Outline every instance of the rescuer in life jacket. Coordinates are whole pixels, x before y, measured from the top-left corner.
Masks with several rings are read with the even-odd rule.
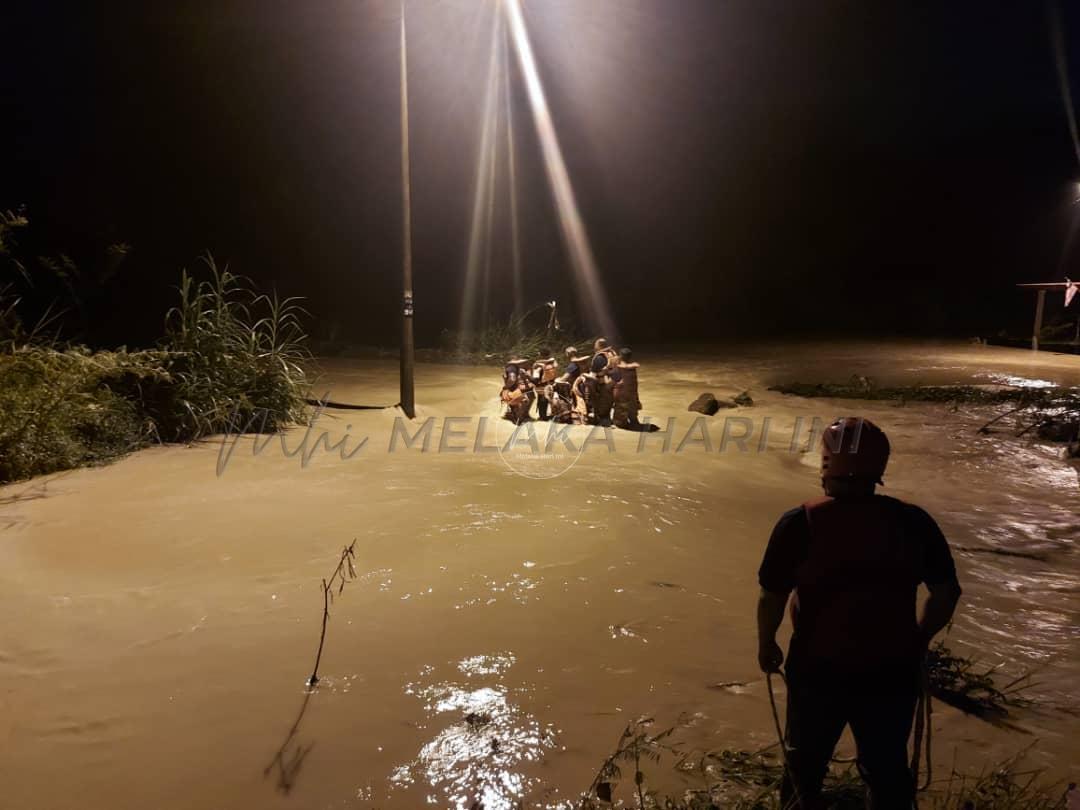
[[[588,369],[589,357],[580,355],[578,349],[573,346],[568,346],[564,351],[567,361],[567,365],[561,378],[572,386],[579,375]]]
[[[598,356],[602,355],[606,360],[605,365],[614,365],[618,360],[618,353],[614,347],[610,346],[606,338],[600,336],[594,343],[594,350],[593,361]]]
[[[550,418],[552,422],[560,424],[573,424],[577,423],[576,415],[573,409],[572,395],[569,388],[560,388],[559,383],[552,383],[545,387],[544,395],[550,404]]]
[[[533,364],[531,372],[532,383],[537,393],[537,404],[538,418],[545,421],[548,417],[549,399],[547,395],[547,387],[554,383],[558,374],[557,365],[555,359],[547,348],[541,348],[540,356]]]
[[[613,390],[613,384],[608,375],[609,367],[609,355],[605,353],[597,353],[592,359],[590,371],[582,377],[587,378],[583,384],[586,393],[591,420],[591,424],[610,426],[611,422],[611,414],[614,403]]]
[[[503,383],[500,398],[506,407],[504,417],[509,419],[517,425],[527,420],[533,398],[535,394],[522,367],[523,361],[512,361],[504,368]]]
[[[635,429],[639,428],[638,413],[642,407],[638,397],[638,379],[637,375],[640,364],[633,361],[633,354],[631,348],[625,347],[619,350],[620,360],[609,373],[613,381],[614,413],[613,421],[616,427],[627,429]]]
[[[921,685],[921,671],[930,640],[950,622],[961,592],[949,546],[935,521],[920,507],[874,493],[885,471],[891,447],[884,433],[867,420],[851,417],[831,423],[823,435],[821,475],[825,496],[783,514],[772,533],[758,574],[761,591],[757,612],[760,668],[767,673],[778,672],[785,658],[775,639],[790,593],[793,630],[787,657],[787,769],[781,789],[782,807],[819,808],[821,786],[835,746],[845,726],[850,724],[856,743],[859,769],[869,788],[869,802],[874,809],[913,807],[915,788],[907,757],[907,742]],[[918,584],[925,583],[930,595],[916,619]]]

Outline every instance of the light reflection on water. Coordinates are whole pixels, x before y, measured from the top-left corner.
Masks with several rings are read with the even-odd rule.
[[[974,376],[978,379],[985,379],[994,384],[1016,387],[1031,388],[1049,388],[1053,387],[1058,383],[1048,380],[1035,378],[1031,378],[1013,374],[997,373],[979,373]]]
[[[468,679],[463,683],[452,680],[425,683],[434,673],[434,668],[426,667],[421,673],[421,680],[405,685],[405,692],[420,699],[433,724],[443,726],[420,750],[414,759],[397,767],[390,777],[391,787],[403,789],[417,787],[428,790],[426,802],[434,806],[447,806],[462,810],[478,807],[493,810],[516,807],[523,797],[538,786],[539,780],[523,773],[523,765],[539,762],[544,752],[555,745],[555,729],[522,710],[513,700],[522,687],[512,690],[502,681],[517,659],[510,653],[470,656],[458,662],[455,668]]]

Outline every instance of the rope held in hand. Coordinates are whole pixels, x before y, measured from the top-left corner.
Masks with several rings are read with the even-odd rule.
[[[789,760],[789,752],[784,732],[781,726],[774,691],[772,679],[773,674],[777,674],[784,683],[786,689],[788,689],[787,681],[783,673],[778,670],[774,672],[767,672],[767,685],[772,714],[784,765],[788,779],[792,786],[795,799],[794,807],[799,808],[803,807],[798,784]]]
[[[929,680],[928,665],[925,658],[920,668],[920,689],[915,714],[914,738],[910,766],[913,783],[917,792],[922,792],[927,790],[932,780],[931,748],[932,742],[932,701],[929,689]],[[919,780],[920,748],[924,748],[926,771],[926,780],[920,787]],[[925,746],[922,745],[925,734]]]

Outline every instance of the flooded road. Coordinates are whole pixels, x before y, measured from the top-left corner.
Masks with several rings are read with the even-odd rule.
[[[647,437],[616,431],[610,443],[580,427],[548,448],[546,424],[537,427],[540,453],[523,437],[502,453],[512,428],[497,420],[498,370],[422,364],[416,374],[421,418],[433,417],[427,451],[395,434],[395,410],[329,412],[318,421],[306,449],[325,428],[338,449],[288,456],[275,438],[257,453],[250,437],[239,440],[219,475],[223,443],[148,449],[109,467],[76,471],[0,489],[0,805],[21,808],[326,808],[507,807],[520,796],[528,806],[557,805],[583,790],[629,720],[642,715],[688,724],[680,737],[695,746],[757,748],[773,741],[768,699],[755,659],[756,568],[773,524],[781,512],[819,493],[815,456],[792,451],[795,426],[857,410],[887,429],[894,447],[885,493],[917,502],[937,517],[954,547],[965,595],[948,644],[1015,675],[1037,668],[1039,709],[1016,715],[1030,735],[1000,730],[941,706],[935,712],[935,753],[943,766],[978,767],[1032,744],[1031,763],[1076,778],[1080,764],[1080,719],[1051,708],[1078,704],[1080,687],[1080,484],[1057,446],[976,433],[992,412],[979,408],[802,400],[766,391],[771,383],[795,380],[844,382],[857,373],[881,383],[1080,384],[1080,358],[962,345],[762,346],[681,357],[640,352],[643,414],[672,431]],[[397,401],[396,359],[326,361],[324,387],[336,401],[377,404]],[[321,582],[354,537],[359,573],[333,603],[318,691],[305,696],[322,616]],[[728,397],[748,389],[757,405],[696,422],[685,406],[704,390]],[[306,432],[298,427],[284,438],[290,453],[302,444]],[[1020,552],[1033,558],[985,553],[991,549]]]

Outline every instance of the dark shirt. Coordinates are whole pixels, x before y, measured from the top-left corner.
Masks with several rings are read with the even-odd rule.
[[[759,584],[764,590],[785,595],[796,587],[798,567],[807,559],[810,541],[810,529],[804,505],[784,512],[773,529],[758,575]],[[955,565],[947,542],[935,520],[920,507],[889,498],[898,506],[899,518],[904,528],[904,534],[922,547],[922,565],[920,581],[931,585],[957,581]],[[873,496],[881,499],[887,496]]]
[[[781,517],[773,531],[759,571],[759,583],[764,590],[782,595],[794,590],[793,615],[794,632],[788,658],[788,667],[847,672],[855,665],[886,669],[913,659],[918,647],[915,611],[918,584],[956,583],[956,569],[946,540],[936,522],[922,508],[888,497],[878,496],[826,499],[790,510]]]

